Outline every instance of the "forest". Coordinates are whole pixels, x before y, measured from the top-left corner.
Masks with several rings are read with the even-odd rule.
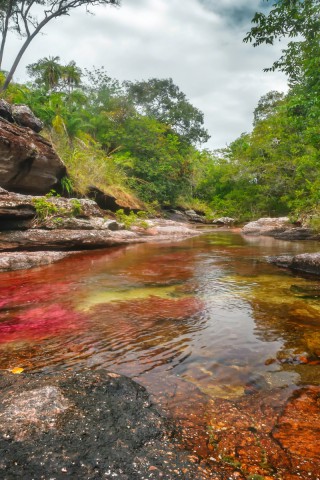
[[[320,81],[319,76],[320,53],[319,48],[319,1],[277,2],[267,15],[258,12],[253,19],[253,26],[243,41],[252,42],[255,48],[263,43],[270,44],[283,37],[290,40],[279,59],[265,71],[280,70],[287,74],[289,89],[286,94],[275,91],[267,92],[259,101],[253,113],[252,131],[242,134],[225,148],[217,151],[209,151],[204,147],[209,135],[204,126],[203,113],[189,102],[186,96],[171,78],[121,82],[111,77],[104,68],[89,67],[83,71],[72,60],[66,65],[61,63],[59,56],[42,58],[27,67],[29,81],[24,84],[11,82],[1,95],[10,102],[27,104],[44,123],[46,131],[67,166],[69,174],[64,183],[65,194],[77,193],[84,195],[91,184],[107,192],[130,195],[139,199],[151,210],[169,206],[192,208],[209,216],[224,215],[243,221],[264,216],[290,215],[294,219],[311,214],[315,229],[318,222],[320,193],[319,130],[320,101],[319,96]],[[0,81],[4,86],[7,76],[3,71]]]

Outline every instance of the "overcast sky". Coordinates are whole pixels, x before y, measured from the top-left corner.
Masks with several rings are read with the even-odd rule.
[[[255,11],[265,8],[266,3],[258,0],[122,0],[121,8],[107,7],[97,7],[93,9],[95,16],[76,9],[69,17],[63,17],[53,21],[46,27],[45,34],[37,37],[27,51],[16,74],[16,80],[25,80],[25,66],[45,56],[60,56],[62,62],[73,60],[81,67],[104,66],[110,76],[122,80],[138,80],[152,78],[172,78],[193,104],[205,113],[205,125],[211,136],[206,148],[222,148],[245,131],[250,131],[252,122],[252,112],[261,96],[271,90],[286,91],[286,78],[279,73],[263,73],[262,69],[272,64],[279,55],[280,46],[255,48],[241,41],[250,27],[251,19]],[[10,48],[4,61],[4,68],[8,68],[14,54],[19,47],[19,40],[10,36]]]

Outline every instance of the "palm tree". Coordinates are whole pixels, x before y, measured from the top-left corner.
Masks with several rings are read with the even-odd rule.
[[[66,85],[68,90],[69,95],[70,94],[74,88],[79,86],[81,84],[82,70],[78,67],[76,65],[75,61],[71,61],[68,65],[64,66],[62,70],[62,78]]]
[[[33,64],[28,65],[27,68],[28,74],[36,79],[36,83],[41,86],[42,84],[48,90],[55,90],[58,86],[61,79],[63,75],[63,71],[64,67],[59,63],[60,57],[57,56],[53,57],[49,56],[44,58]]]

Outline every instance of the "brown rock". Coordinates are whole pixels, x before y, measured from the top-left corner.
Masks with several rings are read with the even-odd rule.
[[[22,193],[40,194],[44,194],[50,191],[66,173],[66,168],[62,161],[54,151],[49,141],[28,129],[11,124],[0,118],[0,186],[11,191]]]

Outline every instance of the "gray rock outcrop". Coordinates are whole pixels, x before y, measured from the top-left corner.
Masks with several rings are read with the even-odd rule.
[[[306,253],[292,256],[288,255],[277,256],[268,258],[269,263],[275,264],[277,266],[299,271],[313,274],[320,275],[320,253]]]
[[[33,130],[34,132],[39,133],[43,128],[43,124],[41,120],[36,117],[28,106],[24,105],[12,105],[11,110],[12,115],[13,119],[18,125],[23,127],[27,127]]]

